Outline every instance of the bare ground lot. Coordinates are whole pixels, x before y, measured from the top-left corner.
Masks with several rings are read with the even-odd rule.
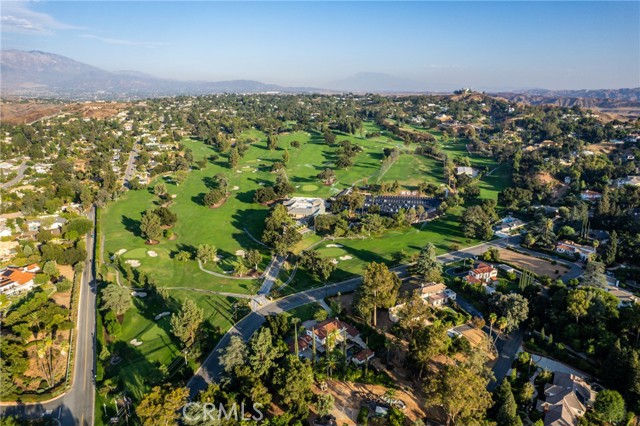
[[[0,104],[0,114],[2,121],[11,124],[20,124],[31,123],[46,117],[53,116],[64,112],[66,113],[79,114],[85,118],[90,118],[103,119],[114,115],[129,106],[125,103],[107,102],[94,102],[80,103],[58,104],[35,102],[12,102],[8,101]]]
[[[526,269],[531,271],[538,275],[544,275],[553,278],[560,278],[566,274],[570,269],[559,263],[554,265],[549,261],[524,254],[518,253],[511,250],[501,249],[500,252],[500,259],[505,262],[510,264],[520,269]]]

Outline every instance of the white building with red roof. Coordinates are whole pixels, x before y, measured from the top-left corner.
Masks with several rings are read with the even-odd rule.
[[[20,267],[10,266],[0,271],[0,294],[13,295],[29,291],[30,290],[35,287],[34,279],[36,274],[40,269],[37,264],[32,264],[24,267]]]
[[[498,270],[491,265],[481,262],[475,268],[470,270],[468,274],[464,279],[469,283],[474,284],[487,284],[497,280]]]

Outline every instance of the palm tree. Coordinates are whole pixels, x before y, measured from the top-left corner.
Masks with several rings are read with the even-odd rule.
[[[329,377],[331,377],[333,371],[337,366],[338,364],[334,353],[332,350],[332,352],[328,354],[325,360],[327,369],[327,373]]]
[[[492,332],[494,323],[497,321],[497,315],[496,313],[492,313],[489,315],[490,331],[489,337],[491,341],[492,336]]]

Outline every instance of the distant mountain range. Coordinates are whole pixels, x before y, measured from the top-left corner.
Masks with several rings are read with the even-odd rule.
[[[184,81],[160,78],[136,71],[122,71],[110,72],[60,55],[38,51],[0,50],[0,94],[39,98],[86,99],[122,99],[182,95],[196,95],[222,93],[263,93],[267,92],[296,93],[374,92],[381,93],[427,93],[427,88],[420,82],[387,74],[364,72],[328,84],[326,88],[288,87],[251,80],[238,80],[211,82],[205,81]],[[640,87],[630,89],[600,90],[550,90],[538,89],[498,92],[492,94],[512,101],[536,104],[549,104],[567,106],[579,105],[585,107],[612,108],[639,107],[640,103]]]
[[[159,96],[169,96],[185,94],[194,95],[231,92],[240,93],[281,92],[289,93],[324,92],[320,89],[299,87],[287,87],[250,80],[237,80],[213,82],[201,81],[183,81],[159,78],[146,74],[134,71],[109,72],[60,55],[38,51],[1,50],[0,55],[0,74],[2,78],[1,94],[34,97],[53,97],[79,99],[122,99]]]

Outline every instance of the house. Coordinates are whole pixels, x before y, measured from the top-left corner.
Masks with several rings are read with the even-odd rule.
[[[9,227],[3,226],[4,227],[0,227],[0,238],[9,237],[11,237],[12,233],[13,233],[11,229]]]
[[[499,224],[494,227],[495,232],[496,231],[504,234],[508,234],[512,231],[523,227],[526,224],[522,220],[515,218],[511,216],[507,216],[500,220]]]
[[[538,401],[536,408],[545,413],[544,422],[544,426],[577,426],[579,423],[579,418],[585,414],[587,407],[591,406],[595,399],[595,394],[584,380],[577,376],[571,374],[556,372],[552,384],[547,384],[544,389],[545,401]]]
[[[310,337],[314,338],[318,344],[325,346],[333,340],[333,344],[340,342],[347,338],[356,339],[360,334],[356,328],[336,318],[328,319],[319,323],[312,329],[307,329],[306,334]]]
[[[584,190],[586,191],[582,191],[580,196],[583,201],[595,201],[601,198],[602,194],[598,192],[589,190]]]
[[[361,365],[365,363],[370,361],[375,355],[375,353],[371,350],[367,348],[366,348],[355,354],[352,358],[352,362],[357,365]]]
[[[474,178],[478,176],[478,171],[475,169],[471,167],[463,167],[461,166],[456,168],[456,175],[466,175],[472,178]]]
[[[485,284],[497,280],[498,270],[491,265],[482,262],[475,268],[470,270],[468,274],[464,279],[468,282],[472,284]]]
[[[17,294],[31,290],[35,285],[34,280],[36,272],[40,270],[39,266],[36,263],[25,267],[16,267],[10,266],[0,271],[0,294],[12,295]]]
[[[443,283],[429,283],[416,290],[422,299],[434,307],[441,307],[447,304],[450,300],[455,301],[457,296],[455,292],[449,289]]]
[[[640,303],[640,297],[639,297],[628,291],[619,288],[617,287],[611,286],[607,288],[608,292],[614,296],[619,300],[618,307],[619,308],[632,305],[636,303]]]
[[[573,242],[569,240],[564,240],[566,241],[561,241],[556,244],[556,252],[564,254],[570,254],[579,257],[580,260],[585,261],[589,260],[596,253],[596,249],[594,247],[582,245]]]
[[[640,176],[628,176],[625,178],[619,178],[616,183],[617,183],[617,187],[622,187],[626,185],[635,186],[640,186]]]
[[[294,197],[285,201],[283,204],[287,209],[288,214],[295,219],[300,219],[318,216],[326,213],[326,209],[325,200],[320,198]]]

